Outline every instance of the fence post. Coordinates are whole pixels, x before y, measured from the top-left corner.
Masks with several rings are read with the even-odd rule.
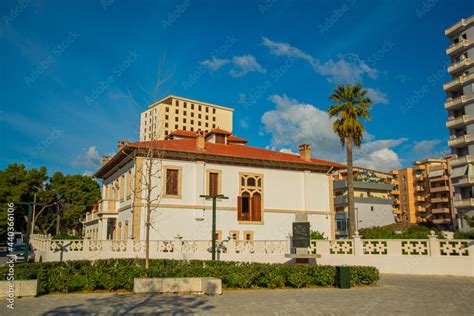
[[[440,256],[440,248],[439,241],[434,231],[430,231],[429,239],[430,255],[433,256]]]
[[[363,255],[363,242],[360,237],[358,232],[357,230],[353,236],[353,244],[354,254],[355,256],[359,256]]]

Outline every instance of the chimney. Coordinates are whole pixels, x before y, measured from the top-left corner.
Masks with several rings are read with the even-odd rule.
[[[119,140],[118,143],[118,148],[117,150],[118,152],[122,150],[124,146],[127,142],[128,141],[123,140]]]
[[[310,145],[308,144],[303,144],[299,146],[300,159],[304,160],[305,161],[311,161],[310,152]]]
[[[105,165],[110,160],[110,156],[106,155],[102,157],[102,165]]]
[[[195,133],[197,134],[196,141],[196,148],[199,150],[204,150],[205,148],[205,141],[204,132],[201,130],[199,130]]]

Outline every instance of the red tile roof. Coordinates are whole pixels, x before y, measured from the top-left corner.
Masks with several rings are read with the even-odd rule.
[[[197,136],[198,135],[194,132],[190,131],[179,130],[175,130],[169,134],[168,137],[172,136],[176,136],[187,137],[196,138]]]
[[[237,136],[231,135],[230,134],[227,138],[227,141],[230,142],[247,143],[248,141],[248,140]]]
[[[228,136],[232,134],[231,132],[218,128],[215,128],[213,129],[204,136],[208,137],[209,135],[216,134],[223,134],[228,135]]]
[[[129,143],[125,146],[133,148],[149,148],[151,147],[164,150],[171,151],[202,154],[206,154],[225,157],[233,157],[246,159],[253,159],[269,161],[292,163],[299,164],[310,164],[334,167],[345,167],[345,165],[329,161],[311,158],[311,161],[303,161],[298,155],[286,153],[254,147],[230,144],[219,144],[208,142],[205,143],[205,149],[199,151],[196,147],[196,139],[176,139],[178,140],[146,141]]]

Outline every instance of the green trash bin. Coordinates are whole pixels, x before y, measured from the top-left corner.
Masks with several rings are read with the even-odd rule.
[[[336,285],[338,288],[345,289],[349,289],[350,287],[350,267],[346,266],[337,266],[336,269]]]

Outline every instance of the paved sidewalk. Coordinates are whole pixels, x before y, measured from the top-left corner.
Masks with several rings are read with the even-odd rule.
[[[474,315],[474,306],[472,302],[474,295],[474,278],[450,277],[406,276],[384,275],[377,287],[356,288],[348,290],[332,289],[272,290],[228,290],[221,296],[200,296],[109,294],[87,294],[47,295],[34,298],[17,299],[14,312],[6,311],[5,305],[0,307],[0,315],[78,315],[101,314],[107,315],[118,314],[167,314],[180,315],[184,314],[255,315],[360,315],[467,315]]]

